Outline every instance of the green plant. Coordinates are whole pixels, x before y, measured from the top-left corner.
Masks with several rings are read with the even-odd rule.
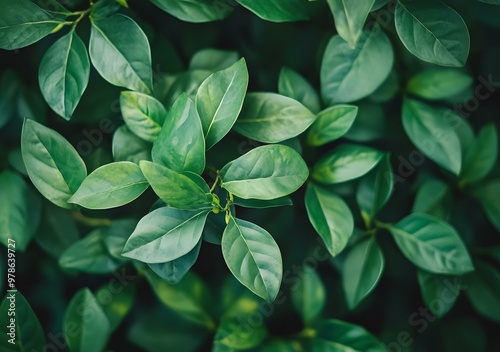
[[[496,123],[498,75],[498,1],[409,1],[201,0],[99,1],[2,0],[0,4],[0,49],[5,68],[0,79],[0,239],[8,249],[0,265],[9,289],[20,288],[36,311],[19,291],[8,293],[0,307],[0,328],[9,338],[0,341],[5,351],[199,350],[310,351],[496,350],[500,345],[493,323],[500,321],[500,248],[496,236],[500,230],[498,140]],[[10,312],[14,303],[16,311],[13,328]]]

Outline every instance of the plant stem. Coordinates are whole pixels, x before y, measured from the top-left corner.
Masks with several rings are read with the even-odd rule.
[[[104,218],[98,219],[100,218],[91,218],[84,215],[80,212],[74,211],[72,214],[73,218],[78,222],[88,226],[93,227],[110,226],[112,222],[110,219]]]

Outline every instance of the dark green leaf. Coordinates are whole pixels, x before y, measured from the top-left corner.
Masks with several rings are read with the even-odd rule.
[[[320,276],[312,268],[304,267],[300,272],[298,276],[298,282],[291,294],[291,298],[293,306],[296,311],[302,318],[305,324],[309,324],[320,315],[326,302],[326,290]]]
[[[413,207],[413,212],[423,212],[434,216],[444,220],[448,220],[452,207],[452,200],[450,187],[444,182],[439,180],[431,179],[423,184],[419,189],[417,193]]]
[[[113,136],[113,144],[112,148],[113,152],[113,157],[115,161],[126,161],[133,162],[138,164],[141,160],[151,161],[151,151],[152,147],[151,143],[145,141],[133,134],[127,126],[121,125],[115,132]]]
[[[357,106],[342,104],[344,105],[336,105],[322,111],[317,115],[317,119],[312,125],[308,133],[307,140],[309,145],[316,146],[320,146],[340,138],[350,129],[356,117],[358,110]]]
[[[263,1],[241,0],[235,0],[241,5],[251,11],[259,17],[265,20],[273,22],[287,22],[303,20],[307,20],[308,16],[305,7],[305,2],[298,0],[271,0]]]
[[[284,67],[280,70],[278,85],[278,90],[279,94],[289,97],[301,103],[312,112],[316,114],[320,111],[320,98],[315,90],[308,81],[299,74],[291,69]]]
[[[238,61],[240,57],[238,53],[235,51],[222,50],[209,48],[210,49],[203,49],[195,53],[192,57],[190,61],[189,68],[191,70],[200,70],[217,71],[224,70]]]
[[[130,283],[117,287],[109,283],[99,288],[95,294],[97,301],[110,323],[110,328],[112,331],[117,328],[133,306],[136,294],[136,290],[134,285]]]
[[[237,197],[234,197],[234,204],[237,205],[248,208],[257,208],[257,209],[277,207],[285,206],[289,206],[293,205],[291,198],[287,196],[282,197],[270,200],[246,199],[241,198]]]
[[[213,72],[206,70],[193,70],[191,71],[183,72],[176,74],[163,76],[158,79],[158,83],[155,87],[155,97],[168,107],[172,106],[178,97],[183,94],[186,93],[190,99],[194,100],[196,98],[196,94],[200,86]]]
[[[487,216],[490,221],[499,232],[500,230],[500,202],[498,201],[500,198],[500,179],[497,179],[489,181],[472,190],[473,196],[480,202]]]
[[[92,8],[91,14],[94,19],[103,19],[108,17],[112,15],[118,11],[123,5],[118,2],[124,0],[99,0]]]
[[[17,97],[20,92],[21,88],[21,81],[17,74],[17,73],[9,69],[2,73],[0,80],[0,90],[2,93],[0,96],[0,111],[3,111],[0,115],[0,129],[14,116],[16,108]]]
[[[418,271],[418,280],[423,300],[434,316],[443,317],[454,305],[459,293],[456,282],[461,278],[447,275],[437,275],[422,271]]]
[[[105,245],[110,255],[115,258],[122,260],[127,260],[121,255],[126,242],[130,236],[134,231],[138,223],[137,219],[121,219],[112,221],[111,225],[107,228],[106,233],[104,240]]]
[[[455,69],[430,69],[421,72],[410,79],[407,85],[408,92],[429,100],[438,100],[450,98],[458,94],[468,88],[472,84],[473,80],[471,76],[462,71]]]
[[[162,10],[183,21],[197,23],[221,20],[229,14],[234,6],[234,3],[227,0],[214,1],[208,0],[178,0],[174,1],[168,0],[148,0]]]
[[[482,315],[496,322],[500,322],[500,298],[498,294],[500,287],[500,273],[497,266],[495,267],[485,262],[480,261],[475,263],[476,269],[474,272],[469,274],[464,277],[464,283],[466,287],[465,293],[475,310]]]

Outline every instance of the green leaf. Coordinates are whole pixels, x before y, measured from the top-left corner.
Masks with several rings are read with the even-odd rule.
[[[154,142],[159,135],[167,115],[167,111],[163,105],[159,101],[152,97],[142,93],[129,91],[125,91],[120,93],[120,109],[124,120],[126,124],[133,133],[142,139],[149,142]]]
[[[182,94],[176,101],[169,112],[159,135],[153,145],[152,154],[152,158],[155,163],[163,165],[174,171],[179,172],[189,171],[197,174],[201,174],[205,167],[205,144],[202,127],[198,113],[192,100],[188,98],[186,94]]]
[[[144,175],[157,195],[171,207],[182,209],[189,209],[212,208],[212,195],[204,189],[199,186],[205,182],[201,177],[195,174],[190,175],[178,173],[164,166],[146,161],[140,161],[140,167]],[[197,183],[192,179],[198,179]]]
[[[258,209],[278,207],[285,206],[289,206],[293,205],[292,199],[287,196],[282,197],[270,200],[246,199],[241,198],[237,197],[234,197],[234,204],[240,206],[248,208],[254,208]]]
[[[117,288],[110,283],[107,284],[100,287],[95,294],[97,301],[101,307],[102,310],[110,322],[110,328],[112,331],[117,328],[133,306],[136,293],[135,285],[128,283]]]
[[[173,105],[177,98],[184,93],[187,94],[190,99],[195,100],[197,92],[200,86],[212,73],[211,71],[203,70],[193,70],[191,71],[183,72],[176,74],[163,76],[158,79],[158,83],[155,87],[155,97],[165,105],[169,107]]]
[[[394,59],[393,48],[388,38],[378,25],[369,30],[364,30],[354,49],[337,34],[330,39],[323,56],[320,75],[321,81],[321,91],[324,101],[329,105],[337,103],[345,103],[359,100],[373,93],[386,79],[390,74]]]
[[[394,178],[390,161],[390,155],[388,152],[386,155],[376,168],[370,172],[367,176],[362,179],[358,187],[356,198],[358,204],[362,212],[363,217],[370,223],[387,202],[392,194],[394,187]]]
[[[40,64],[39,73],[38,73],[40,89],[49,106],[58,114],[68,120],[70,119],[86,88],[88,83],[90,71],[90,63],[85,45],[73,29],[72,31],[55,42],[46,52]]]
[[[248,84],[248,72],[245,60],[246,59],[242,58],[231,66],[215,73],[209,76],[201,85],[198,90],[196,97],[196,108],[199,114],[203,128],[206,141],[206,149],[210,148],[224,137],[228,133],[235,123],[242,108]]]
[[[148,182],[143,175],[139,166],[131,162],[125,161],[121,162],[116,162],[101,166],[91,173],[83,182],[76,192],[67,202],[73,203],[89,209],[105,209],[117,207],[127,204],[138,198],[149,186]]]
[[[231,66],[239,60],[240,56],[237,51],[222,50],[210,48],[200,50],[193,55],[190,61],[189,66],[189,70],[203,70],[214,71],[212,72],[223,70]]]
[[[235,0],[240,4],[255,14],[262,19],[273,22],[290,22],[294,21],[307,20],[309,17],[306,10],[305,2],[298,0],[270,0],[264,1],[242,0]]]
[[[414,213],[409,215],[394,225],[389,226],[389,230],[392,234],[396,243],[406,258],[418,267],[429,272],[439,274],[451,274],[460,275],[474,270],[468,251],[455,229],[447,223],[439,219],[429,215],[421,213]]]
[[[321,107],[320,99],[317,93],[310,83],[298,73],[293,70],[286,67],[283,67],[280,72],[278,83],[278,90],[279,94],[286,96],[298,101],[315,114],[319,112]]]
[[[178,0],[174,1],[168,0],[148,0],[162,10],[181,20],[186,22],[199,23],[221,20],[229,14],[234,6],[234,2],[227,0],[214,1],[208,0]]]
[[[455,69],[428,69],[417,74],[410,79],[407,85],[407,90],[411,93],[428,100],[441,100],[450,98],[455,96],[469,87],[470,87],[473,81],[472,77],[468,74],[462,71]]]
[[[422,153],[442,167],[456,175],[460,174],[461,166],[461,153],[460,142],[454,128],[446,121],[448,111],[444,109],[433,107],[422,102],[411,99],[405,99],[403,103],[402,119],[405,132],[413,143]]]
[[[118,11],[123,5],[118,2],[119,0],[100,0],[92,6],[91,15],[93,19],[103,19],[108,17],[112,15]]]
[[[443,66],[460,67],[465,65],[469,52],[470,43],[468,30],[466,24],[457,12],[447,5],[439,1],[423,0],[418,2],[406,1],[398,1],[395,11],[395,24],[398,35],[404,45],[410,52],[421,60]]]
[[[387,352],[380,341],[366,330],[363,327],[333,319],[328,319],[319,324],[316,330],[316,335],[313,340],[313,345],[312,352],[319,352],[330,351],[341,352]]]
[[[496,180],[491,180],[483,184],[472,190],[472,195],[479,201],[487,216],[490,221],[497,230],[500,231],[500,202],[498,201],[500,198],[500,179],[494,179]]]
[[[198,211],[180,210],[167,207],[163,207],[153,211],[141,219],[126,243],[122,253],[123,256],[141,261],[147,263],[162,263],[172,261],[187,254],[197,245],[200,240],[208,213],[207,210]]]
[[[101,76],[110,83],[114,85],[127,88],[148,94],[152,91],[152,79],[151,56],[149,43],[147,37],[135,21],[126,16],[120,14],[116,14],[108,18],[91,20],[92,24],[89,49],[91,61],[93,65]]]
[[[127,161],[139,164],[141,160],[151,161],[151,151],[152,147],[151,143],[145,141],[137,136],[126,126],[122,124],[115,132],[113,136],[112,149],[113,157],[115,161]]]
[[[348,1],[336,0],[327,0],[334,17],[335,27],[339,35],[348,43],[351,48],[354,48],[362,33],[365,22],[376,0],[352,0]]]
[[[297,136],[303,132],[313,123],[316,118],[314,114],[297,101],[288,97],[273,93],[249,93],[247,95],[239,118],[234,126],[234,130],[242,135],[264,143],[277,143]]]
[[[461,182],[462,184],[478,182],[486,177],[493,168],[497,160],[498,154],[498,138],[495,125],[492,123],[484,126],[480,131],[473,145],[466,151],[463,162],[463,166],[460,175]]]
[[[384,256],[375,238],[373,236],[368,239],[356,244],[348,252],[343,265],[342,274],[342,284],[348,306],[350,309],[354,309],[360,302],[374,290],[380,279],[384,270],[385,264]]]
[[[87,273],[99,274],[110,273],[114,271],[123,265],[123,261],[118,260],[110,255],[105,244],[106,230],[105,228],[100,228],[93,231],[83,238],[75,242],[64,251],[59,258],[59,264],[61,268],[67,269],[71,269]]]
[[[326,290],[320,276],[311,268],[305,267],[300,272],[298,276],[298,281],[294,289],[291,293],[291,298],[294,309],[302,318],[305,324],[309,324],[320,315],[326,302]]]
[[[449,218],[453,205],[452,200],[451,190],[447,183],[440,180],[432,179],[423,184],[419,189],[417,193],[413,207],[413,212],[423,212],[441,219],[446,220]]]
[[[32,309],[30,305],[20,291],[13,293],[7,293],[0,306],[0,330],[2,337],[0,344],[0,349],[5,352],[32,351],[42,351],[46,346],[46,342],[43,329],[35,313]],[[13,304],[15,309],[11,310]]]
[[[201,248],[202,240],[200,239],[193,249],[184,255],[174,260],[162,263],[148,264],[149,267],[160,277],[167,282],[171,284],[176,284],[180,282],[197,260]]]
[[[22,48],[35,43],[54,31],[57,27],[62,26],[63,21],[51,15],[35,4],[35,3],[28,0],[3,0],[0,4],[0,49],[12,50]]]
[[[17,108],[17,100],[21,90],[21,80],[17,73],[7,68],[0,77],[0,90],[2,93],[0,96],[0,111],[3,111],[0,115],[0,129],[15,115],[15,111]]]
[[[475,264],[476,269],[474,272],[469,274],[464,277],[464,283],[466,287],[465,293],[475,310],[483,316],[493,321],[500,322],[500,299],[498,293],[500,289],[500,271],[493,266],[485,262],[479,261]]]
[[[69,198],[74,194],[87,175],[86,167],[83,161],[71,144],[62,136],[58,133],[32,120],[26,119],[23,125],[21,141],[22,156],[30,178],[34,185],[43,196],[58,206],[69,209],[74,209],[74,205],[68,203]]]
[[[111,331],[109,322],[105,314],[92,293],[87,287],[77,292],[69,304],[65,313],[64,320],[64,332],[67,345],[72,352],[89,352],[102,351],[106,346]]]
[[[357,115],[358,107],[356,106],[343,104],[333,106],[322,111],[317,115],[317,119],[312,125],[308,133],[307,138],[308,144],[312,146],[320,146],[322,145],[338,139],[348,132],[354,121]]]
[[[267,336],[267,331],[264,324],[260,324],[250,329],[241,329],[241,320],[237,317],[235,318],[222,320],[215,333],[214,342],[214,351],[218,351],[220,347],[226,347],[219,350],[224,351],[228,350],[230,351],[256,348],[262,343]]]
[[[137,219],[124,218],[126,219],[116,220],[112,221],[111,225],[107,228],[106,233],[104,240],[105,245],[110,255],[115,258],[119,259],[123,261],[128,260],[121,255],[126,242],[136,227],[138,222]]]
[[[314,165],[312,173],[313,179],[321,183],[330,184],[338,183],[348,181],[363,176],[376,166],[385,154],[369,147],[347,144],[342,144],[332,150],[323,157]]]
[[[241,198],[248,199],[252,199],[269,200],[285,196],[295,191],[304,183],[308,176],[308,171],[307,166],[299,154],[289,147],[281,145],[268,145],[258,147],[225,165],[220,173],[222,180],[221,186],[233,194]]]
[[[26,250],[36,231],[41,218],[41,204],[40,199],[28,186],[22,177],[16,173],[8,170],[6,170],[0,173],[0,240],[7,248],[13,248],[8,244],[15,240],[15,249],[22,252]]]
[[[211,301],[209,290],[201,279],[193,273],[189,272],[182,281],[175,285],[171,285],[163,280],[151,271],[146,271],[146,277],[160,301],[178,314],[188,320],[201,325],[205,326],[209,329],[215,329],[215,323],[210,314]]]
[[[238,219],[231,216],[222,237],[222,252],[226,263],[233,275],[245,286],[251,291],[271,303],[277,296],[280,286],[283,273],[282,259],[279,247],[272,236],[264,229],[250,222]]]
[[[458,297],[459,293],[458,289],[455,288],[456,284],[454,283],[460,278],[447,275],[437,275],[429,273],[428,272],[419,270],[418,273],[418,280],[420,287],[422,297],[424,302],[430,310],[432,314],[439,318],[444,316],[453,306]]]
[[[322,239],[331,255],[335,256],[341,252],[345,247],[349,239],[353,232],[354,226],[354,222],[352,214],[348,206],[341,198],[330,191],[326,190],[309,182],[305,196],[305,203],[308,216],[311,223]]]

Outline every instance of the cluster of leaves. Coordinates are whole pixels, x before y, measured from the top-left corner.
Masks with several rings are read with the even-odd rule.
[[[438,0],[414,1],[328,1],[282,0],[257,1],[151,0],[152,5],[116,0],[58,2],[54,0],[4,0],[0,5],[0,48],[12,51],[26,47],[52,34],[58,37],[45,51],[38,65],[38,84],[43,100],[11,70],[1,76],[0,131],[10,137],[0,151],[0,240],[5,244],[14,239],[19,252],[41,249],[57,260],[44,262],[74,288],[69,302],[51,310],[52,328],[64,332],[64,346],[71,351],[100,351],[106,349],[126,326],[129,339],[144,350],[157,351],[180,344],[188,351],[208,345],[215,351],[251,350],[268,351],[384,351],[388,347],[361,326],[334,319],[336,303],[330,302],[330,280],[304,264],[291,280],[286,259],[292,264],[320,261],[317,252],[324,249],[339,275],[345,298],[341,310],[363,310],[381,282],[387,255],[396,263],[411,262],[412,282],[419,283],[422,301],[440,318],[450,311],[460,295],[442,299],[451,281],[460,280],[472,307],[484,318],[500,322],[500,272],[492,263],[498,264],[500,248],[491,233],[500,231],[498,140],[496,123],[481,120],[473,125],[456,109],[457,103],[473,101],[472,113],[495,93],[497,84],[490,73],[475,80],[472,72],[462,68],[469,60],[469,28],[455,9]],[[282,23],[318,19],[336,30],[336,35],[320,26],[319,68],[310,72],[311,81],[278,61],[277,93],[253,72],[260,62],[259,55],[274,55],[272,48],[263,53],[243,42],[238,52],[214,49],[191,50],[189,67],[179,69],[171,62],[183,62],[168,42],[155,43],[150,32],[160,31],[140,18],[156,7],[182,21],[201,23],[242,17],[255,22],[255,32],[264,31],[271,21],[277,33]],[[96,151],[87,158],[67,127],[99,120],[85,117],[111,105],[98,102],[101,86],[120,109],[111,145],[104,145],[102,131],[83,134],[95,143]],[[18,292],[17,346],[1,341],[6,350],[43,350],[48,344],[41,324],[25,298]],[[284,304],[290,282],[291,306],[301,319],[297,333],[277,334],[263,320]],[[141,314],[148,293],[135,297],[144,277],[166,311]],[[152,74],[156,47],[168,51],[169,68],[176,73]],[[2,331],[8,326],[8,299],[0,307]],[[92,85],[91,70],[101,77],[99,89],[86,89]],[[480,203],[482,209],[467,219],[471,201]],[[497,1],[486,1],[485,9],[498,12]],[[82,284],[73,277],[78,275],[94,274]],[[469,320],[480,337],[484,335],[476,320]],[[121,271],[134,272],[128,280],[115,275]],[[323,21],[326,7],[335,24]],[[43,99],[53,112],[45,119]],[[396,276],[398,264],[389,267],[388,276]],[[136,316],[132,325],[123,321],[127,315]],[[177,21],[160,12],[160,21]],[[171,327],[173,334],[158,339]],[[388,123],[388,115],[402,116]],[[313,229],[321,241],[314,243]],[[409,161],[401,156],[409,149]],[[217,266],[221,256],[226,267]],[[222,298],[214,301],[213,290]]]

